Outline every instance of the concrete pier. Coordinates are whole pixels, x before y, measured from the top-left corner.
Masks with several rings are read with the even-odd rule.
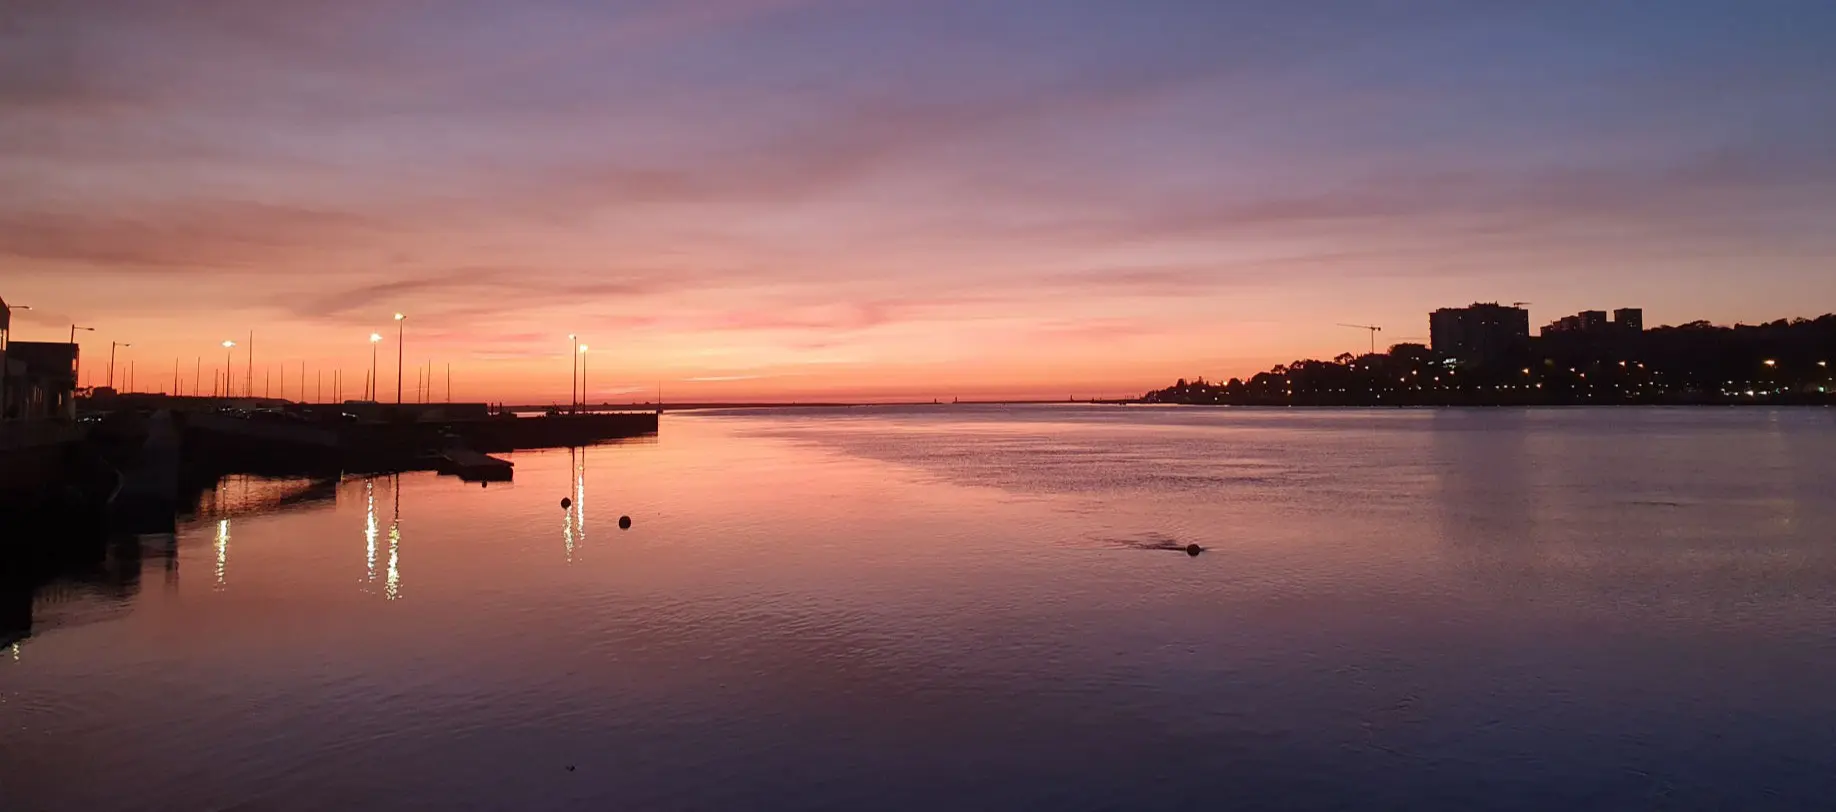
[[[12,515],[29,514],[66,499],[65,487],[78,477],[83,467],[79,456],[82,433],[69,424],[47,421],[0,421],[0,511]]]
[[[569,447],[657,434],[659,417],[654,413],[632,413],[519,417],[506,415],[456,420],[403,420],[352,422],[305,412],[298,417],[262,419],[214,413],[194,414],[184,418],[187,457],[192,466],[210,471],[275,474],[348,471],[375,472],[436,469],[450,449],[465,449],[483,454],[529,449]]]
[[[182,458],[181,436],[170,413],[160,411],[146,421],[146,435],[139,453],[120,470],[120,485],[109,505],[109,524],[112,530],[123,533],[169,533],[175,531],[175,517],[179,509],[179,481]]]

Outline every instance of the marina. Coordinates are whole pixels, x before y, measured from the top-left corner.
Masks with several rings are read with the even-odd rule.
[[[133,396],[90,402],[77,422],[19,421],[0,425],[0,495],[10,514],[32,522],[61,522],[73,517],[97,517],[115,532],[168,532],[196,494],[224,476],[246,475],[334,478],[347,473],[371,474],[434,471],[475,482],[503,482],[512,479],[515,466],[492,455],[523,450],[574,447],[658,434],[660,412],[561,413],[529,416],[497,411],[484,404],[414,404],[401,407],[364,402],[328,406],[257,401]]]

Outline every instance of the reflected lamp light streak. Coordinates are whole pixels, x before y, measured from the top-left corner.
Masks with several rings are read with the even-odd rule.
[[[230,538],[230,520],[226,518],[219,521],[215,540],[216,563],[215,568],[215,584],[218,591],[226,587],[227,564]]]
[[[392,601],[400,598],[399,546],[401,541],[399,526],[399,521],[392,522],[389,532],[389,553],[387,565],[385,588],[385,599]]]
[[[564,512],[564,552],[567,563],[571,564],[574,560],[574,552],[576,544],[574,530],[574,513],[571,508]]]
[[[391,485],[393,500],[393,516],[389,532],[389,554],[385,579],[385,596],[387,600],[393,601],[400,598],[401,577],[399,563],[401,535],[400,530],[400,477],[397,475],[392,478]]]
[[[366,490],[366,525],[365,529],[366,553],[366,584],[374,584],[376,577],[376,567],[378,528],[375,509],[374,484],[373,480],[365,482]]]

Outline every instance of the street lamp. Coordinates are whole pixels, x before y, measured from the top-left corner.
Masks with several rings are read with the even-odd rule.
[[[578,348],[578,353],[580,364],[580,392],[579,397],[584,411],[586,407],[587,390],[586,379],[588,346],[582,345]]]
[[[398,381],[397,402],[399,406],[402,402],[402,391],[405,331],[405,317],[404,313],[396,312],[394,318],[398,324]]]
[[[238,345],[232,340],[224,340],[221,345],[226,349],[226,358],[224,378],[223,394],[225,398],[231,397],[231,361],[233,357],[233,348]]]
[[[76,341],[75,333],[80,330],[90,332],[94,332],[96,328],[90,327],[81,327],[72,323],[69,342],[73,347],[73,366],[72,370],[73,376],[73,387],[80,386],[80,353],[75,349]]]
[[[4,313],[5,318],[0,319],[0,334],[6,333],[10,328],[10,313],[15,310],[24,311],[34,309],[28,305],[10,305],[0,299],[0,312]],[[5,348],[1,344],[0,349]]]
[[[115,368],[115,355],[117,347],[131,347],[131,343],[126,343],[111,341],[111,346],[110,365],[107,379],[109,388],[114,389],[114,383],[113,376]]]
[[[384,338],[378,333],[372,333],[369,338],[372,345],[372,367],[369,378],[366,382],[366,400],[373,402],[378,399],[375,391],[377,371],[377,346]]]
[[[570,356],[570,368],[572,376],[570,387],[570,412],[576,411],[580,403],[579,392],[579,363],[581,348],[580,348],[577,334],[569,334],[569,338],[573,341],[574,352]]]

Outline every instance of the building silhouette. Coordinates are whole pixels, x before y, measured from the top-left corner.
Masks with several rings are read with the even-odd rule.
[[[1475,303],[1467,307],[1439,309],[1430,314],[1430,338],[1432,350],[1437,354],[1463,365],[1485,367],[1510,363],[1525,353],[1529,345],[1529,312],[1521,307],[1493,303]]]
[[[0,362],[4,375],[4,387],[0,389],[0,413],[7,419],[52,419],[75,420],[76,367],[79,347],[75,343],[32,342],[8,342]]]
[[[12,367],[7,357],[7,353],[11,311],[4,299],[0,297],[0,420],[10,419],[13,409],[9,407],[12,401],[8,393],[8,385],[13,375]]]
[[[1578,334],[1597,337],[1601,336],[1643,332],[1642,308],[1621,308],[1613,311],[1611,322],[1606,311],[1588,310],[1556,320],[1541,328],[1540,335],[1546,337],[1574,334]]]

